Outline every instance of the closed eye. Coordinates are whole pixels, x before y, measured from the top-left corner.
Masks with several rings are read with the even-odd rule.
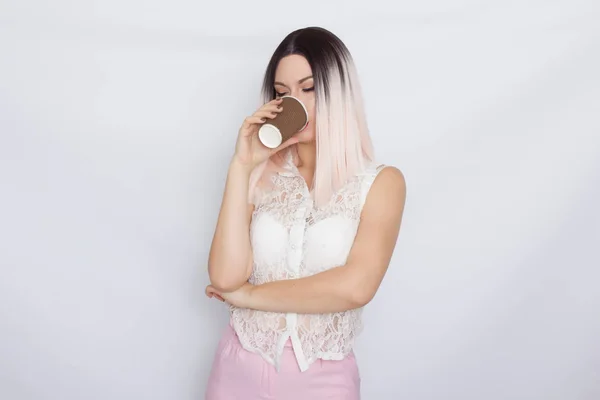
[[[287,96],[287,92],[280,93],[280,92],[275,91],[277,97]],[[309,92],[314,91],[314,85],[313,87],[307,88],[302,89],[303,92]]]

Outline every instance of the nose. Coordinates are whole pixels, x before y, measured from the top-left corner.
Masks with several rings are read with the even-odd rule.
[[[290,90],[290,95],[296,98],[300,98],[302,94],[302,92],[301,88],[295,88]]]

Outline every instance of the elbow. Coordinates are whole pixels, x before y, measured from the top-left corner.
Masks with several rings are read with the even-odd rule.
[[[358,279],[354,284],[350,285],[347,291],[347,298],[352,308],[360,308],[368,304],[373,298],[375,294],[375,291],[371,289],[370,285],[366,284],[365,279]]]
[[[252,264],[247,261],[247,258],[243,258],[238,254],[233,257],[227,257],[223,254],[219,252],[213,252],[211,248],[211,253],[208,259],[208,272],[210,283],[217,290],[225,293],[232,292],[240,288],[243,284],[247,282],[250,277],[252,270]]]
[[[360,308],[368,305],[376,294],[378,285],[375,284],[369,275],[365,275],[362,271],[356,269],[347,272],[351,272],[348,276],[346,291],[347,297],[353,309],[354,308]]]
[[[209,277],[211,285],[219,291],[227,293],[227,292],[231,292],[236,290],[242,286],[249,279],[241,274],[229,274],[217,273],[216,271],[212,271],[209,267]]]
[[[372,273],[372,271],[357,266],[352,264],[348,264],[344,267],[347,268],[345,278],[342,280],[343,284],[339,286],[345,287],[344,291],[347,299],[353,308],[360,308],[365,306],[373,300],[381,282],[381,278],[377,275]]]
[[[373,293],[363,288],[357,288],[352,291],[350,298],[350,304],[353,309],[363,307],[369,303],[373,298]]]

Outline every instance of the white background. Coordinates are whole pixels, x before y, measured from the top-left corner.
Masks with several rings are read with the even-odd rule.
[[[1,0],[0,15],[0,398],[8,400],[41,400],[202,399],[217,340],[228,316],[224,304],[205,299],[206,262],[230,155],[240,121],[257,107],[262,73],[273,50],[290,30],[318,24],[339,35],[354,55],[365,92],[368,115],[379,161],[399,167],[407,177],[408,195],[404,221],[394,258],[378,295],[365,311],[366,328],[357,347],[364,399],[448,400],[592,400],[600,398],[600,7],[595,0],[529,1],[488,1],[446,0],[366,2],[268,1],[206,2],[186,0],[21,1]]]

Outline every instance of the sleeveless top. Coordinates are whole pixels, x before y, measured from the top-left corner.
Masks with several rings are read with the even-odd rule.
[[[353,177],[334,194],[328,204],[320,208],[316,208],[304,180],[288,155],[286,171],[277,173],[272,177],[273,187],[256,199],[250,227],[250,235],[253,252],[253,270],[249,280],[251,284],[258,285],[273,281],[306,277],[328,269],[344,265],[354,241],[366,196],[376,176],[384,166],[372,163],[362,172]],[[300,370],[305,371],[316,359],[331,360],[341,360],[352,351],[354,340],[362,329],[361,316],[362,308],[333,313],[313,314],[277,313],[246,309],[230,306],[230,320],[243,348],[256,353],[279,370],[279,360],[286,342],[290,338]]]

